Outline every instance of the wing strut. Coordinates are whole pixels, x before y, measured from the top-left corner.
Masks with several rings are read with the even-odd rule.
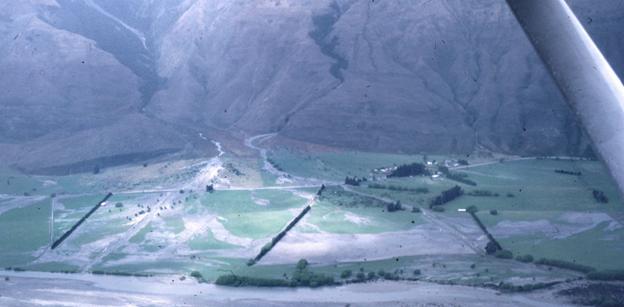
[[[604,162],[618,185],[620,191],[624,196],[624,86],[607,61],[564,0],[507,0],[508,4],[567,101],[576,113],[594,145],[595,150]]]

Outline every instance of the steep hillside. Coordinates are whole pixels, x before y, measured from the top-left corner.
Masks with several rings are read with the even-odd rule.
[[[154,97],[150,109],[172,121],[187,121],[255,132],[277,131],[290,138],[338,146],[371,150],[421,152],[470,152],[477,148],[524,154],[563,153],[580,154],[587,148],[573,116],[503,1],[291,1],[221,2],[195,1],[163,38],[160,61],[161,74],[168,79],[167,86]],[[614,38],[609,26],[597,30],[605,41],[621,41],[621,37]],[[584,1],[579,10],[591,5]],[[594,10],[609,10],[607,5]]]
[[[109,20],[85,8],[66,7],[66,1],[23,1],[1,5],[0,22],[0,115],[0,161],[32,171],[48,170],[71,171],[91,169],[96,165],[116,164],[181,150],[186,145],[178,132],[140,113],[146,78],[150,65],[141,66],[140,61],[145,56],[138,52],[133,55],[133,39],[122,40],[129,32],[115,24],[103,22]]]
[[[292,139],[340,147],[379,151],[408,152],[469,153],[477,149],[519,154],[583,154],[588,144],[570,111],[504,3],[496,0],[446,1],[272,0],[251,1],[233,0],[132,0],[32,0],[0,4],[0,161],[32,171],[87,169],[96,164],[114,164],[176,152],[210,154],[208,146],[196,133],[224,129],[248,134],[275,132]],[[619,30],[624,23],[622,3],[615,0],[602,1],[576,0],[570,2],[618,72],[624,71],[624,35]]]

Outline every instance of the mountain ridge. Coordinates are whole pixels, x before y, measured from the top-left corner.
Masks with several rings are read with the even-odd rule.
[[[196,134],[201,131],[218,135],[222,129],[247,134],[275,132],[294,140],[357,150],[414,153],[469,153],[479,150],[526,155],[556,154],[581,155],[588,152],[589,143],[578,123],[503,1],[302,1],[268,0],[250,2],[190,0],[178,1],[31,0],[0,6],[0,87],[6,90],[0,94],[0,159],[3,164],[29,170],[57,168],[87,161],[105,161],[110,157],[139,156],[143,153],[202,155],[215,152]],[[624,44],[624,35],[617,31],[624,21],[619,2],[578,0],[569,2],[618,73],[624,71],[624,58],[618,52]],[[113,159],[115,164],[130,162],[125,159]]]

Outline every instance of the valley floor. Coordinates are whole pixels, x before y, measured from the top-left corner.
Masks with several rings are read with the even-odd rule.
[[[95,276],[88,274],[62,274],[31,272],[6,272],[0,272],[1,277],[9,276],[9,281],[3,283],[0,293],[0,306],[46,305],[73,306],[95,305],[116,306],[138,305],[145,306],[319,306],[344,306],[348,304],[355,306],[374,306],[378,305],[391,306],[419,305],[480,306],[485,302],[493,306],[562,306],[562,302],[550,292],[544,292],[529,294],[501,294],[493,290],[471,287],[442,285],[424,282],[380,282],[314,289],[304,288],[297,289],[269,288],[231,288],[197,283],[189,280],[183,281],[166,277],[156,278],[119,277],[113,276]]]
[[[100,173],[65,176],[29,176],[9,169],[0,171],[0,268],[0,305],[191,305],[326,305],[427,304],[460,305],[541,306],[566,304],[571,298],[557,295],[558,291],[577,287],[592,272],[610,272],[624,269],[624,206],[604,167],[597,161],[556,157],[475,157],[465,162],[464,157],[399,155],[340,151],[304,151],[271,142],[275,135],[267,134],[245,140],[246,152],[235,154],[217,143],[219,155],[207,159],[167,161],[103,169]],[[333,286],[314,288],[228,288],[213,284],[222,276],[250,278],[259,283],[322,286],[314,281],[298,281],[303,275],[310,279],[333,280]],[[55,250],[49,247],[93,207],[110,191],[114,195]],[[399,166],[422,162],[429,175],[398,177],[386,176]],[[512,257],[487,255],[485,247],[490,240],[476,220],[480,222]],[[434,208],[433,200],[456,186],[464,194]],[[312,207],[277,243],[273,240],[308,204]],[[270,246],[270,250],[251,267],[248,261]],[[310,264],[301,269],[294,266],[302,258]],[[358,184],[345,184],[345,177],[350,177]],[[320,197],[316,195],[322,185],[326,187]]]

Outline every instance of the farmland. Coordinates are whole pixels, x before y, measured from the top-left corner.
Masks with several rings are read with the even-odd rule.
[[[624,251],[624,209],[620,197],[602,165],[598,161],[559,159],[521,159],[450,167],[450,172],[477,183],[473,186],[434,174],[446,158],[438,156],[435,163],[427,163],[431,175],[388,178],[378,170],[406,163],[425,163],[428,157],[349,152],[312,153],[278,150],[267,155],[271,169],[256,155],[241,157],[226,153],[208,160],[187,160],[156,162],[146,165],[117,167],[103,170],[97,174],[84,174],[58,177],[29,175],[9,170],[0,172],[1,197],[0,202],[0,266],[14,270],[147,276],[201,276],[201,281],[211,283],[226,274],[286,282],[296,273],[294,266],[302,258],[309,262],[309,270],[340,283],[367,282],[386,278],[481,286],[506,284],[525,285],[556,283],[581,277],[578,272],[489,256],[485,251],[488,239],[469,215],[459,209],[475,207],[477,216],[506,250],[514,254],[567,261],[603,270],[623,269],[624,261],[619,255]],[[261,261],[249,266],[249,261],[309,203],[312,208]],[[114,195],[55,250],[49,246],[79,220],[109,192]],[[460,186],[464,194],[435,209],[429,205],[437,195],[455,186]],[[591,195],[594,189],[602,190],[609,201],[601,204]],[[359,179],[358,184],[346,185],[341,182],[349,175]],[[581,175],[559,174],[556,169],[571,170]],[[321,196],[315,194],[324,181],[327,185]]]

